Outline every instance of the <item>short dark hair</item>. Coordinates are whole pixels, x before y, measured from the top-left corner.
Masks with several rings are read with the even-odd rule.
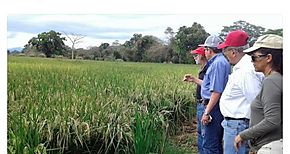
[[[260,48],[259,51],[263,54],[271,54],[272,56],[272,68],[276,71],[280,73],[282,76],[283,74],[283,49],[278,49],[264,48]]]
[[[213,50],[214,53],[221,53],[222,51],[222,49],[218,49],[217,47],[206,47],[209,48],[212,50]]]

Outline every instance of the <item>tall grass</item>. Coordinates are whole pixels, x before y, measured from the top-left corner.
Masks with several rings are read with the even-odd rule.
[[[133,128],[134,132],[134,146],[135,152],[136,154],[147,153],[163,153],[166,139],[167,130],[167,126],[164,122],[163,116],[161,115],[154,115],[154,113],[146,112],[148,113],[141,112],[137,112],[136,110],[135,115],[135,124]]]
[[[193,99],[194,85],[183,83],[181,79],[185,73],[196,73],[196,69],[189,65],[133,63],[88,61],[80,61],[45,59],[21,57],[8,57],[8,153],[69,153],[75,151],[79,153],[87,152],[96,153],[139,153],[141,144],[145,142],[150,152],[162,153],[167,135],[174,132],[182,120],[191,118],[195,112],[193,106]],[[161,135],[152,135],[153,132]]]

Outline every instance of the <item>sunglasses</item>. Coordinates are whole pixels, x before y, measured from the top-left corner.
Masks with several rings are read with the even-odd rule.
[[[204,50],[207,51],[211,48],[208,47],[205,47]]]
[[[266,57],[268,55],[266,54],[262,55],[255,55],[257,56],[253,55],[252,54],[251,58],[253,62],[257,61],[257,58]]]

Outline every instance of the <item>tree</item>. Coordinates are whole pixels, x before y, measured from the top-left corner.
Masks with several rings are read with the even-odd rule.
[[[169,44],[174,41],[173,38],[174,40],[174,35],[175,33],[171,27],[167,27],[164,33],[167,35],[167,41],[165,41],[167,45],[168,44]]]
[[[180,30],[176,33],[175,37],[175,41],[176,53],[178,60],[179,63],[189,63],[193,60],[192,59],[190,56],[189,51],[194,49],[198,47],[199,44],[202,44],[209,35],[204,29],[204,27],[199,24],[195,22],[194,22],[192,26],[190,27],[183,26],[178,29]]]
[[[145,56],[146,60],[146,61],[151,62],[156,62],[161,63],[165,61],[166,61],[166,55],[167,57],[166,48],[164,45],[158,44],[156,44],[152,46],[147,50],[146,51],[145,53],[146,57]]]
[[[109,47],[109,43],[103,43],[98,47],[102,50],[104,50],[108,48]]]
[[[94,47],[90,47],[88,50],[88,53],[91,54],[87,56],[92,56],[93,61],[94,60],[99,59],[102,57],[102,54],[99,47],[93,46]]]
[[[175,33],[171,27],[167,27],[167,28],[164,33],[167,35],[167,40],[165,41],[166,47],[165,45],[165,49],[166,55],[165,53],[166,60],[167,62],[171,62],[172,60],[174,49],[174,44],[175,36],[174,38]]]
[[[283,37],[283,29],[277,29],[271,30],[273,29],[269,29],[263,34],[275,34]]]
[[[120,46],[121,44],[120,45],[119,40],[115,40],[112,44],[112,46]]]
[[[65,50],[65,45],[63,41],[66,40],[64,37],[60,37],[61,33],[60,33],[52,30],[48,32],[44,32],[40,34],[39,33],[37,37],[34,37],[27,42],[29,43],[25,45],[25,48],[35,48],[37,51],[42,52],[47,56],[45,57],[51,57],[53,54],[60,55],[62,54],[63,50]]]
[[[151,35],[148,35],[142,36],[142,34],[134,34],[130,41],[126,41],[123,45],[125,48],[126,54],[123,54],[127,57],[124,57],[126,61],[127,60],[132,61],[136,61],[140,62],[141,61],[145,61],[145,51],[149,49],[152,46],[156,44],[162,44],[162,41],[156,37]]]
[[[249,37],[249,42],[250,46],[252,46],[259,36],[263,35],[264,31],[265,33],[265,28],[251,24],[245,21],[240,20],[235,22],[234,21],[234,25],[228,26],[222,26],[224,27],[221,31],[220,35],[219,36],[223,38],[225,38],[227,34],[231,31],[238,30],[242,30],[248,33]]]
[[[72,44],[71,51],[72,49],[72,59],[74,59],[74,50],[75,50],[74,46],[79,43],[81,43],[81,38],[82,40],[85,36],[80,34],[70,33],[70,35],[66,34],[68,33],[62,32],[68,37],[66,38],[70,38],[69,39]]]
[[[71,56],[71,47],[70,47],[66,45],[65,45],[64,49],[62,53],[63,57],[70,58]]]
[[[109,43],[101,43],[100,47],[99,45],[99,50],[102,58],[108,57],[110,53],[110,50],[108,50],[109,46],[110,46]]]

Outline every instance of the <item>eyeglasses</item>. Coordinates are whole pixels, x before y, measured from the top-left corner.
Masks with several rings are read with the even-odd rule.
[[[224,53],[225,53],[229,51],[233,50],[233,48],[226,48],[221,51]]]
[[[254,63],[257,59],[257,58],[266,57],[268,55],[266,54],[262,55],[255,55],[257,56],[253,55],[252,54],[251,58]]]
[[[191,57],[195,58],[199,55],[197,54],[193,54],[193,56]]]

